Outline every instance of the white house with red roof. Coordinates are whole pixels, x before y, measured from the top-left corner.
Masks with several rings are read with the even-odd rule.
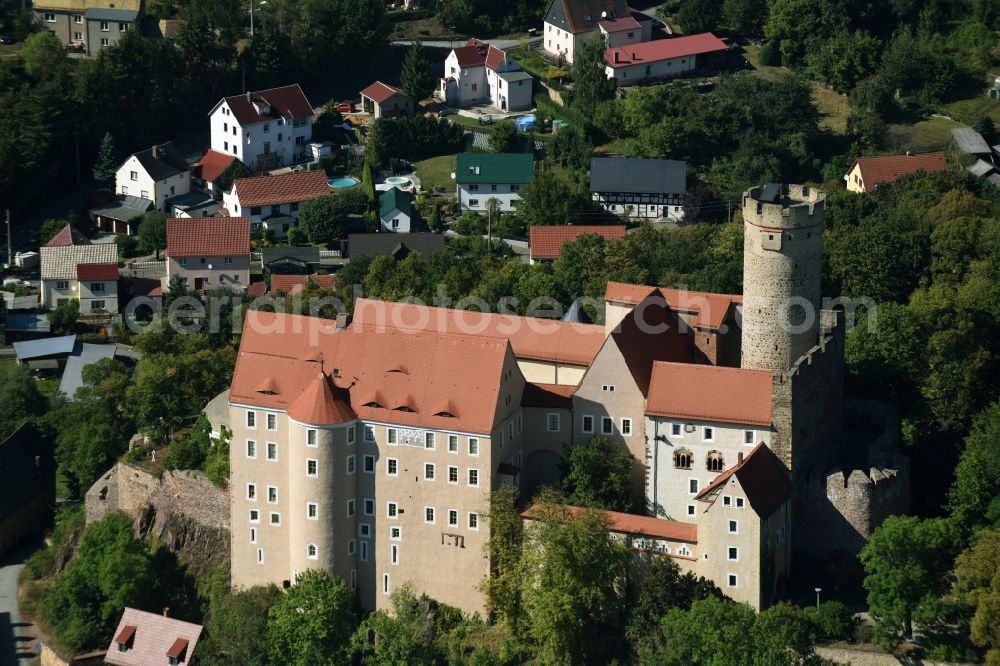
[[[545,51],[556,58],[561,58],[571,65],[581,45],[589,39],[600,37],[611,47],[644,42],[651,40],[653,19],[648,15],[630,8],[624,0],[551,0],[545,12],[542,44]]]
[[[532,108],[532,92],[533,78],[502,50],[478,39],[470,39],[464,46],[451,50],[444,63],[444,73],[437,95],[450,106],[465,107],[480,104],[493,106],[503,111],[525,110]]]
[[[707,65],[711,56],[718,56],[728,51],[728,44],[711,33],[702,33],[636,44],[629,44],[608,47],[604,54],[606,75],[620,85],[633,85],[651,80],[673,78]]]
[[[414,100],[399,88],[379,81],[377,81],[361,91],[362,111],[371,114],[376,118],[387,118],[412,115],[414,110]]]
[[[309,144],[312,138],[313,108],[298,84],[222,98],[210,112],[211,150],[233,155],[243,161],[252,172],[261,172],[306,161],[310,155]]]
[[[197,291],[228,287],[237,290],[246,289],[250,282],[250,222],[248,218],[209,217],[205,218],[171,218],[166,221],[166,257],[168,282],[177,275],[185,287]]]
[[[279,238],[286,236],[289,230],[298,226],[299,211],[302,203],[331,193],[325,172],[321,170],[315,170],[274,176],[264,176],[236,179],[229,192],[223,194],[223,214],[229,217],[242,217],[249,218],[252,230],[259,227]]]
[[[857,158],[844,176],[847,191],[855,192],[872,192],[879,186],[891,184],[903,176],[919,172],[930,173],[944,172],[948,168],[943,151],[918,154],[907,153],[903,155],[864,157]]]
[[[118,312],[117,284],[118,278],[118,252],[114,243],[93,243],[67,225],[40,250],[41,305],[49,309],[68,304],[71,299],[79,299],[81,314]]]
[[[220,152],[210,148],[201,159],[192,166],[194,170],[193,175],[203,183],[205,188],[213,192],[215,188],[215,182],[226,170],[236,158],[233,154]]]

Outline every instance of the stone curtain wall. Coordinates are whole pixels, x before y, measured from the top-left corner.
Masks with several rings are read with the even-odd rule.
[[[228,575],[230,564],[230,499],[228,491],[218,488],[199,471],[166,471],[161,478],[131,464],[119,462],[89,489],[85,498],[85,515],[88,524],[101,519],[110,512],[120,511],[134,519],[137,535],[142,538],[154,536],[196,568],[208,564],[220,565]]]

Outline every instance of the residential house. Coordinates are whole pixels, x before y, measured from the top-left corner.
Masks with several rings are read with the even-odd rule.
[[[609,47],[604,54],[606,75],[620,86],[634,85],[654,80],[672,78],[708,66],[711,62],[718,60],[728,52],[728,45],[710,32],[641,43]]]
[[[236,158],[234,155],[209,149],[201,159],[192,166],[194,178],[202,184],[205,188],[214,193],[218,192],[216,186],[216,182]]]
[[[278,238],[285,237],[290,229],[298,226],[299,212],[302,203],[331,194],[324,170],[314,170],[271,176],[259,176],[235,180],[230,191],[223,194],[224,215],[249,218],[252,230],[259,229],[263,232],[271,232]]]
[[[222,204],[213,197],[211,193],[204,190],[194,189],[190,192],[172,197],[166,201],[168,216],[179,218],[202,217],[209,217],[221,215]]]
[[[167,617],[167,613],[151,613],[126,606],[104,658],[105,663],[117,666],[148,666],[154,664],[162,664],[166,666],[185,666],[195,662],[195,650],[202,632],[203,626]]]
[[[313,108],[298,84],[223,98],[215,106],[210,113],[211,150],[237,156],[254,174],[310,160],[312,136]]]
[[[130,30],[139,29],[144,11],[143,0],[36,0],[32,7],[36,22],[57,36],[62,44],[84,50],[87,55],[96,56],[100,50],[117,43],[123,34]]]
[[[556,58],[561,58],[571,65],[583,42],[600,37],[609,46],[646,42],[652,38],[652,18],[630,8],[624,0],[552,0],[545,11],[543,31],[543,50]]]
[[[249,285],[250,253],[250,218],[213,217],[209,218],[169,218],[166,223],[167,242],[166,247],[167,274],[168,282],[175,276],[179,276],[184,287],[198,291],[227,287],[237,290],[245,289]]]
[[[413,219],[414,213],[410,193],[403,191],[397,187],[392,187],[379,196],[379,207],[380,231],[386,232],[407,233],[413,231]]]
[[[191,170],[184,158],[170,141],[131,155],[116,172],[116,193],[120,195],[134,196],[151,201],[156,209],[166,212],[168,208],[166,203],[169,198],[190,192]]]
[[[92,243],[68,225],[40,249],[41,305],[50,309],[66,304],[72,299],[79,299],[81,314],[118,312],[117,282],[118,278],[118,252],[115,243]]]
[[[590,188],[593,200],[610,212],[632,218],[662,219],[667,218],[678,221],[683,219],[683,202],[686,192],[686,162],[677,160],[607,157],[592,159],[590,171]]]
[[[534,176],[534,164],[533,155],[526,153],[460,153],[457,157],[456,177],[457,197],[459,210],[486,211],[490,199],[497,199],[500,211],[507,212],[514,210],[520,198],[519,192]]]
[[[277,274],[271,276],[269,293],[275,295],[295,296],[310,287],[318,288],[324,291],[331,291],[336,287],[337,279],[335,275],[322,275],[318,274],[306,275],[283,275]]]
[[[908,153],[904,155],[869,157],[857,158],[850,167],[844,177],[848,191],[857,192],[871,192],[880,186],[893,183],[902,176],[919,172],[934,173],[947,171],[947,166],[943,152],[930,152],[932,153],[916,154]]]
[[[619,240],[624,238],[626,227],[622,225],[565,225],[543,226],[534,225],[529,228],[529,261],[532,265],[537,262],[551,262],[558,258],[564,244],[587,234],[598,234],[606,240]]]
[[[444,249],[445,243],[445,236],[441,234],[423,232],[419,233],[397,233],[393,234],[377,233],[370,233],[348,234],[347,256],[351,257],[388,255],[396,260],[402,260],[412,252],[418,252],[426,258]]]
[[[120,194],[114,196],[109,202],[92,208],[89,212],[97,227],[102,231],[117,234],[137,235],[138,227],[144,214],[153,208],[153,201],[139,196],[125,195]]]
[[[55,336],[14,342],[13,347],[17,364],[32,370],[62,370],[66,365],[70,356],[76,348],[76,335]]]
[[[529,110],[533,105],[532,91],[533,79],[528,73],[524,72],[519,64],[502,50],[478,39],[470,39],[464,46],[453,49],[445,59],[443,75],[437,95],[450,106],[465,107],[480,104],[486,104],[504,111]]]
[[[40,539],[51,525],[55,502],[55,465],[53,443],[28,422],[23,424],[12,434],[0,443],[0,486],[5,490],[0,495],[0,561],[19,546]]]
[[[377,81],[361,91],[362,111],[371,114],[375,118],[389,118],[412,115],[414,110],[414,100],[403,92],[400,88],[386,84],[381,81]]]

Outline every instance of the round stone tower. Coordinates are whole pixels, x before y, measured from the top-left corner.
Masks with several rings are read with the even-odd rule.
[[[744,299],[742,309],[742,368],[786,371],[807,351],[818,343],[821,299],[820,284],[825,205],[825,194],[810,186],[771,184],[748,189],[743,195],[744,241]]]

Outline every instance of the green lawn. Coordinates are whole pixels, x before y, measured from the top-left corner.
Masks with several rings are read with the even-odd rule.
[[[972,124],[979,116],[989,116],[996,126],[1000,127],[1000,100],[989,99],[984,92],[973,98],[955,101],[947,104],[942,108],[941,113],[965,124]]]
[[[424,191],[432,191],[436,187],[442,187],[446,192],[454,190],[455,183],[451,176],[456,167],[456,155],[446,155],[427,159],[415,163],[417,177],[421,179],[421,185]]]
[[[913,124],[892,124],[888,126],[888,137],[890,146],[897,152],[902,152],[908,150],[916,152],[923,152],[940,149],[951,140],[950,130],[963,124],[944,117],[931,117]]]

